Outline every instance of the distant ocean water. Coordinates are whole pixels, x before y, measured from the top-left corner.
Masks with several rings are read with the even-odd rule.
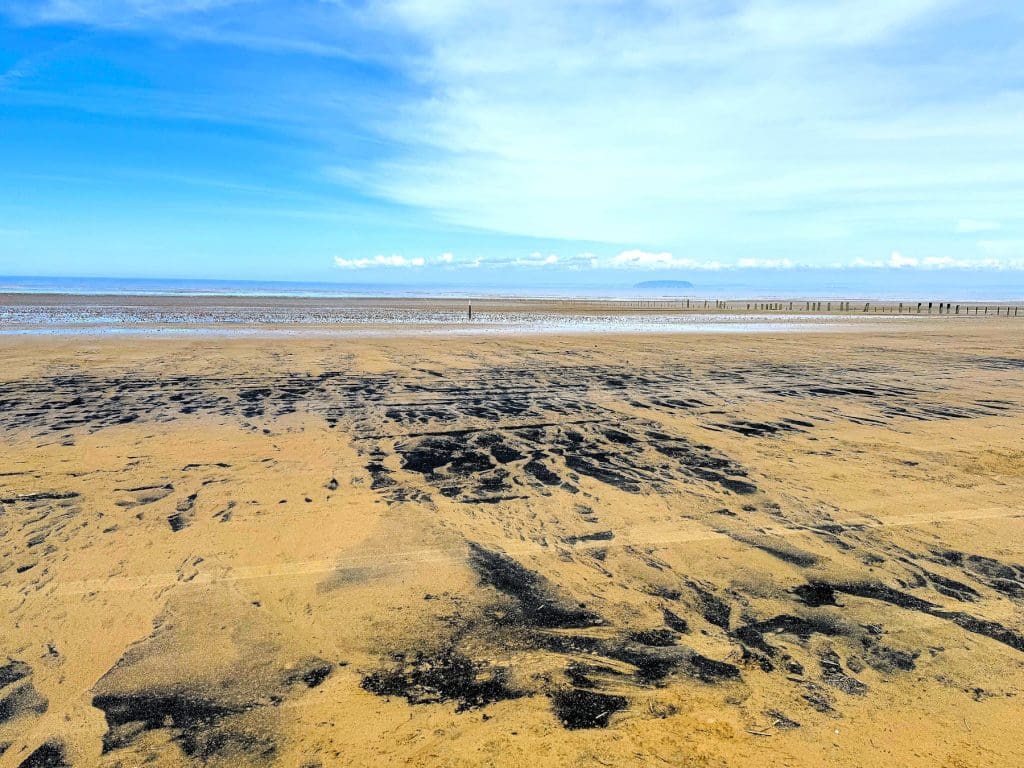
[[[527,283],[523,275],[506,275],[492,284],[459,282],[379,283],[84,277],[40,277],[0,276],[0,293],[45,293],[79,295],[310,297],[539,297],[619,298],[673,296],[732,299],[785,298],[831,299],[840,298],[873,300],[894,299],[983,301],[1024,301],[1024,271],[975,270],[821,269],[755,270],[751,269],[679,274],[603,273],[601,284],[588,275],[575,279],[562,276],[548,280],[535,273]],[[689,281],[693,287],[641,289],[636,284],[652,279]]]

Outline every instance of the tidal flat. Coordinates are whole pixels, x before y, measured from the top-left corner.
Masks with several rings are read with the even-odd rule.
[[[0,383],[0,766],[520,766],[1011,766],[1024,764],[1018,731],[1024,700],[1024,374],[1021,320],[972,316],[855,323],[800,333],[428,334],[155,337],[105,334],[3,336]]]

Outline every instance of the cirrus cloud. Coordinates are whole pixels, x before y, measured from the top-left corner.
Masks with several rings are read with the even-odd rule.
[[[505,266],[554,270],[787,268],[802,265],[927,267],[925,257],[885,261],[892,243],[959,264],[985,264],[987,247],[961,235],[996,230],[1017,241],[1024,230],[1018,202],[1024,189],[1024,91],[1018,81],[1024,8],[1007,0],[714,0],[690,3],[643,0],[633,2],[404,0],[6,0],[0,16],[23,25],[63,24],[176,41],[144,49],[155,56],[189,42],[272,55],[273,78],[227,58],[220,90],[167,88],[164,93],[133,87],[99,100],[96,88],[72,87],[56,101],[94,110],[146,110],[177,119],[240,120],[298,135],[318,148],[295,162],[339,188],[373,198],[397,222],[412,211],[449,232],[486,233],[498,247],[473,261],[426,257],[337,257],[342,269]],[[616,253],[592,259],[562,255],[509,257],[509,235],[564,242],[523,247],[605,249]],[[0,76],[0,90],[37,85],[25,73],[39,66],[28,58]],[[378,247],[370,234],[361,246],[370,254]],[[236,82],[243,69],[254,79]]]

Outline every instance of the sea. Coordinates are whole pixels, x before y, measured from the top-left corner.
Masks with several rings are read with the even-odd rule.
[[[698,272],[670,279],[663,275],[601,274],[600,281],[584,275],[546,279],[543,275],[515,276],[505,274],[491,281],[461,282],[390,282],[384,283],[106,277],[46,277],[0,276],[0,293],[89,295],[307,297],[384,297],[485,298],[490,297],[627,299],[631,298],[764,299],[829,299],[1024,302],[1024,270],[903,269],[742,269]]]

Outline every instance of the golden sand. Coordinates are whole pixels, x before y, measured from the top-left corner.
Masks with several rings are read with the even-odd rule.
[[[1024,357],[1018,323],[971,317],[848,333],[287,339],[3,338],[0,390],[0,599],[0,765],[543,766],[1014,766],[1024,764],[1020,735],[1024,684]]]

